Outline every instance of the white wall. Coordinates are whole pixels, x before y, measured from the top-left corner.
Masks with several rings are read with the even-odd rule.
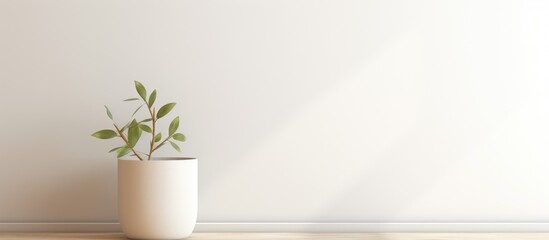
[[[286,0],[172,1],[0,0],[0,132],[0,222],[81,221],[116,221],[116,160],[105,152],[119,143],[99,140],[89,137],[93,131],[110,126],[102,105],[108,103],[119,120],[131,112],[120,100],[134,96],[132,81],[136,79],[159,91],[159,102],[178,101],[175,113],[181,116],[182,128],[190,140],[184,146],[184,154],[200,158],[200,222],[296,222],[549,221],[549,44],[549,1],[431,1]],[[163,155],[177,154],[167,148]]]

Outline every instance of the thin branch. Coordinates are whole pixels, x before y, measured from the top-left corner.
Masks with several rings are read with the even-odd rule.
[[[150,115],[151,113],[152,125],[152,139],[150,145],[149,153],[148,156],[148,160],[151,160],[151,158],[153,151],[155,140],[155,132],[156,120],[157,120],[155,116],[155,109],[153,108],[152,112],[150,107],[148,107]]]
[[[137,152],[144,155],[148,156],[148,154],[144,152],[142,152],[138,150],[135,151]]]
[[[151,151],[153,152],[159,148],[161,146],[173,136],[173,135],[174,134],[170,135],[157,146]]]
[[[133,147],[130,146],[128,141],[124,134],[120,130],[117,125],[113,123],[114,126],[119,135],[124,141],[126,144],[132,151],[137,157],[139,160],[143,161],[143,160],[137,153],[133,148]]]

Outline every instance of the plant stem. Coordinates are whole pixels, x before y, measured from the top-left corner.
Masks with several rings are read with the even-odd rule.
[[[124,141],[129,148],[131,149],[134,154],[139,160],[143,161],[143,160],[137,153],[133,148],[133,147],[130,146],[128,141],[124,134],[120,130],[117,125],[113,123],[114,126],[119,135]]]
[[[149,155],[147,153],[136,150],[136,152],[140,153],[147,156]]]
[[[150,145],[150,148],[148,156],[148,160],[151,160],[151,156],[152,154],[155,141],[155,132],[156,120],[157,120],[155,117],[155,109],[152,110],[152,112],[150,107],[148,108],[151,115],[152,123],[152,137]]]
[[[157,146],[151,151],[151,153],[155,151],[156,150],[161,146],[173,136],[171,135],[170,135]]]

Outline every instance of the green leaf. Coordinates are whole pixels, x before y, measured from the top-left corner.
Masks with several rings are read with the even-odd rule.
[[[92,136],[101,139],[109,139],[113,138],[117,136],[117,133],[115,131],[108,129],[104,129],[106,130],[101,130],[96,132],[92,134]]]
[[[123,132],[127,129],[134,126],[134,125],[138,123],[134,123],[135,119],[133,119],[125,125],[122,129],[119,130],[122,132]]]
[[[183,142],[186,140],[185,134],[184,136],[182,133],[177,133],[173,135],[173,139]]]
[[[149,98],[148,104],[149,108],[152,107],[156,99],[156,97],[157,93],[156,88],[151,94]]]
[[[146,102],[147,102],[146,97],[147,95],[145,87],[139,82],[137,81],[133,81],[135,82],[135,86],[136,90],[142,99]]]
[[[146,122],[148,122],[152,121],[152,118],[149,118],[145,119],[139,122],[141,123]]]
[[[126,146],[120,146],[122,147],[117,147],[110,150],[109,153],[113,152],[125,147]]]
[[[175,133],[179,126],[179,117],[177,117],[173,119],[169,126],[169,136],[173,135]]]
[[[105,106],[106,112],[107,114],[110,119],[113,120],[113,118],[112,114],[107,106],[105,104],[104,108]]]
[[[132,119],[132,120],[129,126],[127,127],[129,128],[136,127],[139,123],[135,120],[137,119]]]
[[[161,107],[157,113],[157,119],[159,119],[168,114],[173,108],[176,104],[177,103],[169,103]]]
[[[159,133],[155,136],[154,140],[155,142],[159,142],[161,140],[162,136],[162,135],[163,134]]]
[[[139,129],[137,122],[134,120],[133,119],[132,123],[129,128],[128,133],[128,142],[129,146],[133,148],[136,144],[141,136],[142,131],[140,127]]]
[[[138,98],[131,98],[123,100],[124,101],[135,101],[140,99]]]
[[[139,106],[133,113],[132,116],[133,117],[144,105]]]
[[[148,126],[143,124],[140,124],[139,127],[144,131],[150,133],[152,133],[152,129]]]
[[[123,132],[129,127],[132,122],[131,121],[129,122],[120,129],[121,132]]]
[[[171,145],[176,151],[181,152],[181,150],[179,146],[173,142],[171,141],[169,141]]]
[[[117,158],[118,158],[122,157],[126,155],[130,152],[130,148],[128,148],[127,146],[125,147],[120,148],[117,152]]]

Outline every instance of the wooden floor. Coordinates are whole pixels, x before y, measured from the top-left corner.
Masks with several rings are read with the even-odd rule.
[[[433,240],[549,240],[549,233],[194,233],[191,237],[186,239],[195,240],[257,240],[300,239],[313,240],[311,239],[332,240]],[[96,239],[103,240],[114,240],[127,239],[120,233],[0,233],[0,240],[92,240]]]

